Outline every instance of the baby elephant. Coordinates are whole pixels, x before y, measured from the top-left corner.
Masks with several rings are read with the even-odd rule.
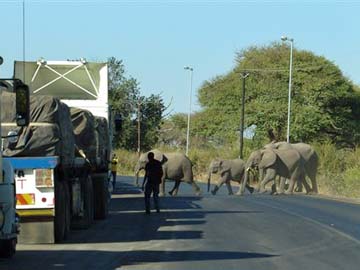
[[[216,174],[220,174],[221,178],[219,185],[215,185],[214,189],[211,192],[214,196],[221,186],[225,183],[228,189],[228,195],[232,195],[233,193],[230,181],[234,181],[240,184],[244,178],[245,164],[244,160],[239,159],[227,160],[216,159],[211,162],[209,167],[208,176],[208,193],[210,189],[211,175],[212,173]],[[253,188],[249,186],[246,186],[252,194]]]

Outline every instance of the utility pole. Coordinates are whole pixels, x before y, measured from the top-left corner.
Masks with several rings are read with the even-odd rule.
[[[141,103],[142,102],[138,101],[137,106],[137,137],[137,143],[138,141],[137,149],[138,155],[140,158],[141,144],[141,113]]]
[[[243,142],[244,124],[245,106],[245,80],[249,75],[250,74],[245,71],[244,70],[241,74],[242,80],[242,95],[241,110],[240,129],[240,149],[239,158],[242,159],[243,157]]]

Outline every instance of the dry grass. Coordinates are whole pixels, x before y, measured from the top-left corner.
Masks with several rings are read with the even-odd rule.
[[[317,177],[320,193],[325,195],[346,197],[351,198],[360,198],[360,147],[354,150],[344,149],[338,149],[333,145],[328,142],[323,144],[313,144],[319,156],[320,163]],[[194,166],[194,176],[197,181],[206,182],[207,178],[207,169],[212,159],[217,158],[231,159],[237,157],[238,153],[238,148],[229,146],[228,147],[203,149],[191,149],[189,156]],[[134,168],[138,158],[137,153],[124,150],[117,150],[116,152],[119,158],[119,165],[118,172],[122,175],[134,175]],[[216,183],[219,177],[212,174],[212,183]],[[175,150],[169,148],[160,148],[165,152],[171,152]],[[245,148],[245,155],[251,152],[251,149]]]

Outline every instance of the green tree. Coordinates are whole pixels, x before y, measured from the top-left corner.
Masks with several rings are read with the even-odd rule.
[[[140,89],[138,81],[135,78],[126,76],[125,66],[122,61],[117,59],[111,56],[108,60],[109,98],[111,109],[113,115],[120,115],[122,119],[122,130],[114,135],[114,146],[131,150],[137,150],[138,134],[138,113],[140,112],[141,149],[145,150],[150,148],[157,142],[159,137],[158,132],[161,123],[162,115],[165,109],[164,103],[162,97],[159,95],[152,95],[149,97],[142,96],[140,93]]]
[[[199,101],[203,109],[200,113],[196,125],[196,132],[207,136],[221,138],[228,141],[234,141],[239,135],[235,132],[239,129],[241,102],[241,90],[242,84],[240,73],[246,70],[251,74],[246,80],[246,111],[245,122],[246,126],[256,125],[255,136],[260,141],[265,140],[271,131],[277,140],[284,140],[286,136],[288,88],[289,49],[285,44],[274,43],[269,46],[248,48],[236,54],[236,67],[226,75],[217,77],[204,83],[199,91]],[[291,141],[307,141],[331,139],[335,143],[353,146],[360,142],[360,96],[352,82],[347,79],[336,65],[325,58],[304,50],[294,50],[293,63],[291,121]]]
[[[168,146],[175,147],[180,148],[178,147],[184,148],[186,144],[186,139],[187,119],[187,115],[183,113],[177,113],[172,115],[163,121],[160,132],[161,134],[160,139],[160,143]]]

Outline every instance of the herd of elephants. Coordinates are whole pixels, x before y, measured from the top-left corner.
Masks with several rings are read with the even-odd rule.
[[[246,162],[240,159],[225,160],[221,159],[216,159],[212,161],[209,167],[208,178],[208,192],[212,174],[219,174],[221,178],[219,183],[211,191],[214,196],[219,189],[224,183],[227,186],[229,195],[233,194],[230,181],[234,181],[240,184],[239,188],[236,194],[240,195],[244,194],[246,187],[251,194],[255,190],[261,193],[266,192],[266,184],[272,181],[271,194],[292,194],[297,183],[296,190],[301,191],[304,186],[307,194],[311,194],[318,193],[316,177],[318,166],[318,156],[315,150],[309,144],[301,143],[292,144],[285,142],[273,142],[266,145],[261,149],[252,152]],[[191,161],[187,156],[181,153],[164,153],[155,149],[148,152],[153,152],[156,159],[162,162],[164,174],[160,188],[160,195],[165,195],[165,180],[172,180],[176,182],[169,194],[173,196],[177,195],[180,183],[184,182],[191,184],[196,194],[200,196],[201,190],[194,181]],[[135,167],[136,180],[135,184],[138,185],[138,175],[140,170],[144,169],[147,162],[147,152],[141,155]],[[248,185],[250,176],[257,178],[258,182],[257,187],[253,188]],[[311,186],[306,182],[306,175],[311,181]]]

